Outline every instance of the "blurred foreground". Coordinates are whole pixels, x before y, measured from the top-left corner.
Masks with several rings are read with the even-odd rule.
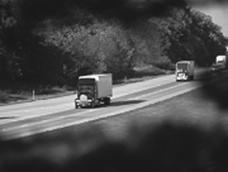
[[[78,126],[67,128],[60,131],[56,131],[20,140],[10,141],[0,143],[0,171],[44,171],[112,171],[166,171],[184,172],[188,171],[201,172],[224,172],[228,170],[227,156],[228,152],[227,143],[228,145],[227,118],[227,76],[226,72],[214,74],[206,73],[203,81],[210,84],[203,88],[158,104],[154,106],[149,107],[125,114],[120,116]],[[213,82],[214,78],[216,78],[216,83]]]

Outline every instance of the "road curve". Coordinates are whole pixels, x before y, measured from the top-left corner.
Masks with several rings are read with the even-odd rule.
[[[100,119],[122,114],[140,108],[166,100],[193,90],[201,86],[199,82],[175,82],[175,78],[174,75],[169,75],[154,79],[113,88],[113,92],[114,94],[112,102],[110,106],[103,106],[92,109],[74,109],[73,103],[74,95],[65,97],[47,100],[28,103],[24,104],[12,105],[4,107],[0,107],[0,116],[13,116],[16,118],[8,118],[0,121],[0,136],[4,139],[14,139],[59,129]]]

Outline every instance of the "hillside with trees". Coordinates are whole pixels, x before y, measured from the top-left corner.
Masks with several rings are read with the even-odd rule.
[[[167,70],[172,70],[175,62],[182,59],[194,59],[198,65],[204,66],[209,65],[213,62],[216,55],[225,53],[225,39],[221,31],[220,27],[214,24],[209,16],[193,10],[182,1],[168,4],[124,4],[112,3],[108,5],[103,0],[81,2],[69,0],[63,1],[59,0],[55,1],[35,0],[3,0],[0,5],[1,10],[0,31],[0,77],[1,83],[16,83],[40,85],[76,85],[78,75],[93,73],[113,73],[114,79],[117,80],[127,77],[134,77],[139,69],[148,68],[162,71]]]

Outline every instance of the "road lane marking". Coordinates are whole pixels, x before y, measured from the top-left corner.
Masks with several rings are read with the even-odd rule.
[[[9,127],[8,129],[16,129],[28,127],[33,124],[42,124],[44,122],[53,119],[51,120],[56,119],[56,120],[59,119],[63,119],[68,117],[66,116],[59,116],[61,117],[53,118],[46,120],[38,121],[25,124],[12,127]],[[77,113],[75,113],[67,116],[70,117],[81,115],[85,115],[84,114],[99,110],[100,109],[90,109],[85,111]],[[9,131],[6,129],[8,128],[3,128],[2,129],[0,125],[0,132]],[[11,123],[7,123],[4,125],[10,124],[14,124],[13,122]]]
[[[12,119],[1,121],[0,120],[0,125],[2,125],[7,124],[12,122],[21,121],[29,119],[36,118],[42,116],[47,116],[49,115],[58,113],[66,111],[71,109],[73,109],[69,107],[71,107],[72,106],[65,103],[64,105],[68,107],[62,108],[58,107],[58,104],[55,106],[49,107],[40,107],[33,110],[36,111],[43,111],[49,108],[53,109],[52,112],[46,113],[45,112],[37,113],[35,114],[37,115],[32,115],[30,114],[35,113],[30,110],[20,110],[20,113],[24,113],[28,113],[25,115],[23,114],[23,116],[21,115],[17,115],[14,113],[18,113],[17,111],[9,112],[8,113],[12,115],[13,114],[18,117],[14,119]],[[171,81],[167,80],[167,79],[164,81],[168,81],[170,82],[165,83],[153,84],[155,85],[148,87],[150,88],[144,87],[143,87],[138,90],[134,90],[134,91],[130,93],[120,94],[116,96],[113,96],[112,100],[117,100],[115,99],[119,98],[136,93],[142,91],[148,90],[151,89],[156,88],[167,85],[174,82],[172,79]],[[60,109],[65,109],[62,111],[58,109]],[[58,108],[56,109],[55,107],[57,106]]]
[[[117,87],[112,90],[115,92],[121,92],[120,90],[124,89],[122,88],[127,88],[129,87],[133,90],[127,93],[124,91],[126,93],[118,93],[113,96],[116,97],[121,97],[125,95],[132,94],[132,93],[147,89],[162,85],[164,85],[173,82],[173,80],[169,78],[173,76],[171,75],[167,75],[169,76],[165,76],[157,78],[144,81],[136,83],[126,84],[127,85]],[[70,97],[75,97],[75,95],[71,95],[69,96],[60,97],[53,99],[45,100],[41,100],[34,102],[29,102],[21,104],[11,105],[4,106],[0,106],[0,111],[1,113],[7,110],[14,111],[20,111],[21,107],[23,112],[24,108],[29,109],[34,109],[34,105],[40,106],[50,104],[49,106],[50,106],[54,103],[55,105],[59,105],[62,101],[63,98],[66,101],[71,101],[68,99],[75,99]],[[164,82],[166,83],[158,84],[152,84],[155,86],[151,86],[150,83],[153,82]],[[137,87],[139,88],[135,90],[130,87]],[[141,85],[148,86],[146,87],[138,87]],[[29,105],[27,108],[26,105]],[[14,107],[15,106],[17,107]]]
[[[142,91],[149,89],[155,88],[158,87],[165,85],[167,85],[174,82],[173,80],[168,79],[166,80],[165,80],[162,82],[166,81],[166,82],[161,84],[162,83],[155,84],[151,86],[146,87],[142,87],[136,91],[134,89],[132,92],[124,93],[118,95],[114,95],[113,98],[114,99],[121,97],[123,97],[127,95],[128,95]],[[168,80],[170,82],[167,82]]]
[[[60,126],[53,126],[42,129],[37,130],[32,132],[30,130],[28,133],[28,131],[21,133],[17,133],[17,135],[16,135],[13,133],[11,133],[15,135],[12,136],[8,135],[4,136],[9,139],[14,138],[30,136],[32,135],[41,133],[51,131],[58,129],[69,127],[71,126],[80,124],[93,121],[100,119],[103,119],[109,117],[114,116],[131,111],[135,110],[136,109],[142,108],[146,106],[160,102],[171,98],[188,92],[200,87],[200,85],[195,85],[197,86],[188,85],[192,87],[188,88],[186,88],[183,90],[177,91],[179,92],[170,93],[167,95],[161,96],[157,98],[155,99],[157,100],[150,100],[143,103],[140,103],[133,106],[127,107],[128,108],[118,110],[110,113],[98,115],[90,117],[87,119],[82,119],[75,121],[69,122]],[[33,125],[38,125],[36,124],[30,124],[31,127]],[[15,129],[20,129],[16,127],[15,127]],[[64,119],[67,120],[67,117]],[[55,121],[53,122],[57,122],[59,121]],[[28,125],[27,127],[29,127],[30,126]],[[4,132],[3,134],[5,135]]]
[[[157,94],[158,94],[165,91],[170,90],[174,88],[176,88],[182,86],[189,85],[189,83],[182,83],[184,84],[179,84],[174,86],[162,89],[155,92],[144,94],[136,97],[130,100],[135,100],[142,99],[142,98]]]
[[[59,116],[55,118],[52,118],[40,121],[33,122],[26,124],[21,125],[9,128],[12,130],[16,128],[23,128],[28,127],[33,125],[42,124],[44,123],[57,121],[62,119],[66,119],[71,117],[80,116],[87,113],[94,112],[100,110],[99,108],[97,109],[91,109],[84,111],[80,113],[76,113],[76,114],[74,113],[70,115],[64,116],[66,115]],[[178,85],[166,88],[164,88],[160,90],[150,93],[146,94],[144,94],[135,98],[130,98],[125,101],[130,100],[136,100],[141,97],[146,97],[151,95],[155,95],[165,91],[170,90],[177,87],[183,86],[183,84],[178,84]],[[0,130],[1,131],[8,131],[7,128],[3,128],[5,129]],[[189,83],[185,84],[186,85]],[[60,111],[59,113],[61,113]]]

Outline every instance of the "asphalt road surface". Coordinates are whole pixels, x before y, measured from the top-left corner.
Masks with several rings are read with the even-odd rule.
[[[0,107],[0,137],[7,140],[30,136],[41,133],[59,129],[100,119],[122,114],[137,109],[166,100],[193,90],[201,86],[198,81],[184,82],[175,82],[175,75],[168,75],[160,77],[144,81],[116,87],[113,88],[113,96],[111,104],[112,105],[93,108],[74,109],[74,103],[75,95],[68,96],[50,99],[48,100],[43,100],[20,104],[4,106]]]

